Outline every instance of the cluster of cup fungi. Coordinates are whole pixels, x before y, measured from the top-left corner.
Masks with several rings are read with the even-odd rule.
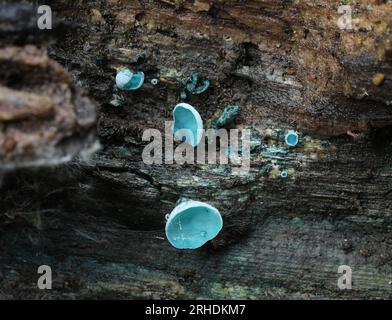
[[[223,227],[223,219],[218,209],[206,203],[187,199],[181,199],[171,213],[166,216],[166,225],[165,230],[167,239],[172,246],[178,249],[196,249],[200,247],[217,236]],[[196,147],[202,138],[203,122],[199,113],[194,107],[189,104],[183,102],[176,105],[173,110],[174,123],[172,128],[174,137],[179,140],[189,143],[192,147]],[[132,91],[140,89],[143,85],[145,80],[145,75],[141,71],[134,73],[128,69],[125,68],[118,70],[116,77],[116,86],[121,90]],[[205,92],[210,85],[209,80],[200,81],[197,73],[193,72],[188,80],[183,84],[185,88],[180,95],[181,100],[186,99],[188,93],[195,94],[199,94]],[[239,105],[233,105],[225,108],[221,115],[212,125],[216,127],[222,127],[235,119],[239,111]],[[295,131],[289,130],[285,135],[285,142],[289,147],[293,147],[297,145],[299,140],[298,135]],[[287,171],[283,170],[279,173],[282,178],[286,178],[288,175]],[[150,80],[150,83],[155,86],[160,82],[155,78]],[[123,98],[116,96],[115,103],[111,104],[121,103]]]

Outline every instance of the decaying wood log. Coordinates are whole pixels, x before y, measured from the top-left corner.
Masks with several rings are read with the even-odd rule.
[[[41,37],[47,43],[47,38],[39,36],[33,37],[36,32],[30,31],[32,37],[28,36],[29,30],[34,30],[31,25],[33,18],[24,20],[25,26],[21,25],[20,18],[36,16],[36,9],[32,6],[16,4],[18,5],[6,5],[1,8],[0,15],[2,22],[0,29],[0,37],[7,40],[1,41],[0,55],[0,171],[29,166],[59,164],[70,160],[81,152],[96,151],[98,143],[95,134],[95,105],[78,89],[73,86],[71,77],[61,65],[49,58],[45,49],[28,43],[23,46],[15,45],[20,41],[36,39],[37,43]]]
[[[352,9],[352,30],[342,30],[337,26],[339,1],[208,1],[139,1],[133,0],[79,1],[70,6],[69,1],[58,0],[49,2],[56,14],[78,26],[78,32],[71,32],[49,47],[50,57],[66,67],[75,80],[98,102],[98,132],[103,148],[87,160],[76,160],[64,166],[11,172],[3,177],[0,206],[0,298],[225,298],[267,299],[280,298],[391,298],[392,264],[392,191],[391,150],[392,124],[391,1],[345,1]],[[251,167],[246,175],[235,174],[232,165],[166,164],[146,165],[142,160],[144,129],[155,128],[162,133],[192,71],[212,84],[203,94],[188,94],[186,101],[198,109],[207,127],[228,105],[239,104],[240,113],[230,128],[250,128],[260,143],[251,153]],[[165,240],[164,216],[171,211],[181,196],[210,203],[222,212],[224,228],[217,238],[198,250],[176,250]],[[139,91],[123,92],[114,87],[116,70],[121,67],[144,71],[146,83]],[[54,275],[54,288],[50,291],[36,289],[37,267],[43,264],[51,265]],[[349,265],[353,272],[353,290],[340,290],[337,285],[339,265]],[[288,128],[300,132],[300,143],[294,148],[286,148],[281,136]],[[282,168],[288,172],[288,178],[280,178]],[[157,86],[150,84],[151,79],[160,79]],[[114,106],[111,102],[115,98],[121,101]],[[270,148],[283,148],[275,154]]]

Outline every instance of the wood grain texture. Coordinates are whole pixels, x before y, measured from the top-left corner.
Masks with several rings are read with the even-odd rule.
[[[98,131],[103,148],[89,160],[77,160],[64,167],[30,172],[26,170],[7,174],[3,179],[0,222],[1,229],[0,248],[0,298],[235,298],[248,299],[391,298],[392,267],[391,263],[392,181],[391,161],[392,81],[390,31],[392,6],[390,1],[356,1],[354,13],[359,22],[356,30],[342,31],[336,25],[338,1],[117,1],[79,1],[73,4],[58,0],[51,3],[56,12],[78,25],[78,34],[71,33],[49,49],[51,57],[66,66],[78,84],[86,88],[98,103]],[[146,128],[164,129],[164,122],[171,119],[171,112],[183,88],[181,81],[186,80],[193,70],[212,82],[211,88],[201,95],[190,95],[188,102],[196,107],[207,124],[229,104],[239,103],[241,112],[232,127],[256,129],[271,146],[283,144],[270,134],[277,130],[294,129],[300,132],[300,144],[280,160],[259,152],[253,156],[248,175],[238,176],[215,165],[145,165],[141,158],[144,145],[140,137]],[[164,233],[164,216],[171,211],[180,197],[206,201],[219,209],[223,215],[224,227],[220,235],[206,246],[194,251],[175,250],[166,240]],[[123,94],[125,101],[122,107],[116,108],[109,104],[113,94],[119,93],[114,87],[115,68],[121,66],[144,70],[147,81],[141,90]],[[40,264],[51,264],[56,278],[54,290],[45,293],[36,289],[36,270]],[[353,290],[343,291],[337,288],[338,267],[345,263],[353,269]],[[290,177],[281,180],[275,169],[263,174],[262,168],[270,163],[286,167]],[[377,71],[386,75],[383,84],[375,87],[372,78]],[[150,86],[148,79],[160,78],[159,86]]]

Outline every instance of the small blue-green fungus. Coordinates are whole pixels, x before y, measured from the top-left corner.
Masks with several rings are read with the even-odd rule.
[[[155,78],[151,80],[150,83],[155,86],[159,83],[159,80]]]
[[[119,70],[116,76],[116,84],[119,89],[126,90],[136,90],[140,88],[143,85],[144,81],[144,73],[142,72],[133,73],[128,69],[123,69]]]
[[[208,89],[210,85],[210,81],[208,80],[203,80],[202,84],[196,88],[195,87],[194,94],[198,95],[204,92]]]
[[[295,131],[291,130],[290,130],[286,133],[285,138],[285,140],[286,144],[292,147],[297,145],[299,140],[298,135]]]
[[[180,94],[180,98],[181,100],[185,100],[187,97],[187,95],[185,91],[182,91]]]
[[[287,171],[281,171],[280,176],[283,178],[287,178],[288,174]]]
[[[125,98],[122,96],[117,94],[113,94],[112,101],[111,99],[110,104],[116,107],[119,107],[123,105],[125,101]]]
[[[173,111],[173,115],[174,121],[172,130],[175,138],[179,140],[185,141],[192,146],[195,147],[198,145],[202,138],[203,134],[203,122],[200,115],[196,109],[190,105],[186,103],[180,103],[175,106]]]
[[[221,215],[217,209],[207,203],[191,200],[186,200],[177,205],[167,218],[165,230],[167,238],[171,245],[178,249],[196,249],[200,247],[217,236],[223,226],[223,221]]]
[[[199,77],[197,72],[192,72],[191,75],[188,80],[184,82],[185,87],[187,91],[195,95],[198,95],[204,92],[208,89],[210,85],[210,81],[208,80],[199,81]]]
[[[217,121],[217,125],[220,127],[222,127],[234,121],[238,114],[239,110],[239,106],[237,105],[232,105],[224,108],[224,110]]]
[[[186,83],[186,88],[188,91],[193,93],[195,90],[197,85],[198,79],[198,74],[194,72],[193,71],[189,79]]]

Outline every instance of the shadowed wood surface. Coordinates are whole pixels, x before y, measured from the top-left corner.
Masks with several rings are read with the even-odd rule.
[[[237,298],[246,299],[391,298],[392,197],[391,144],[392,99],[391,60],[391,3],[387,1],[357,1],[353,12],[356,23],[354,30],[340,30],[336,25],[338,1],[306,1],[80,1],[70,6],[67,1],[50,2],[55,12],[77,27],[78,33],[70,32],[48,48],[51,58],[65,66],[77,85],[85,88],[98,103],[98,133],[103,148],[89,159],[78,159],[62,167],[11,172],[3,176],[0,206],[0,298]],[[232,165],[145,165],[141,157],[145,144],[141,138],[144,129],[153,128],[163,131],[165,120],[171,120],[171,112],[184,88],[182,83],[194,71],[212,83],[209,89],[201,95],[188,95],[187,101],[198,109],[207,127],[229,104],[238,103],[240,113],[231,128],[250,128],[260,136],[262,144],[251,153],[251,169],[246,175],[235,174]],[[164,215],[171,212],[180,196],[208,202],[222,212],[224,228],[218,237],[200,249],[191,251],[175,250],[164,237]],[[123,93],[114,88],[115,69],[122,66],[145,72],[147,82],[139,91]],[[300,132],[300,144],[278,155],[269,153],[267,147],[283,147],[282,134],[287,128]],[[54,276],[53,291],[37,290],[37,267],[42,264],[51,265]],[[351,266],[353,273],[353,290],[338,290],[338,267],[343,264]],[[124,101],[118,108],[110,104],[114,94],[121,95]],[[385,76],[382,84],[374,85],[373,78],[377,72]],[[279,176],[283,168],[289,173],[285,180]],[[160,79],[157,87],[150,84],[152,78]]]

